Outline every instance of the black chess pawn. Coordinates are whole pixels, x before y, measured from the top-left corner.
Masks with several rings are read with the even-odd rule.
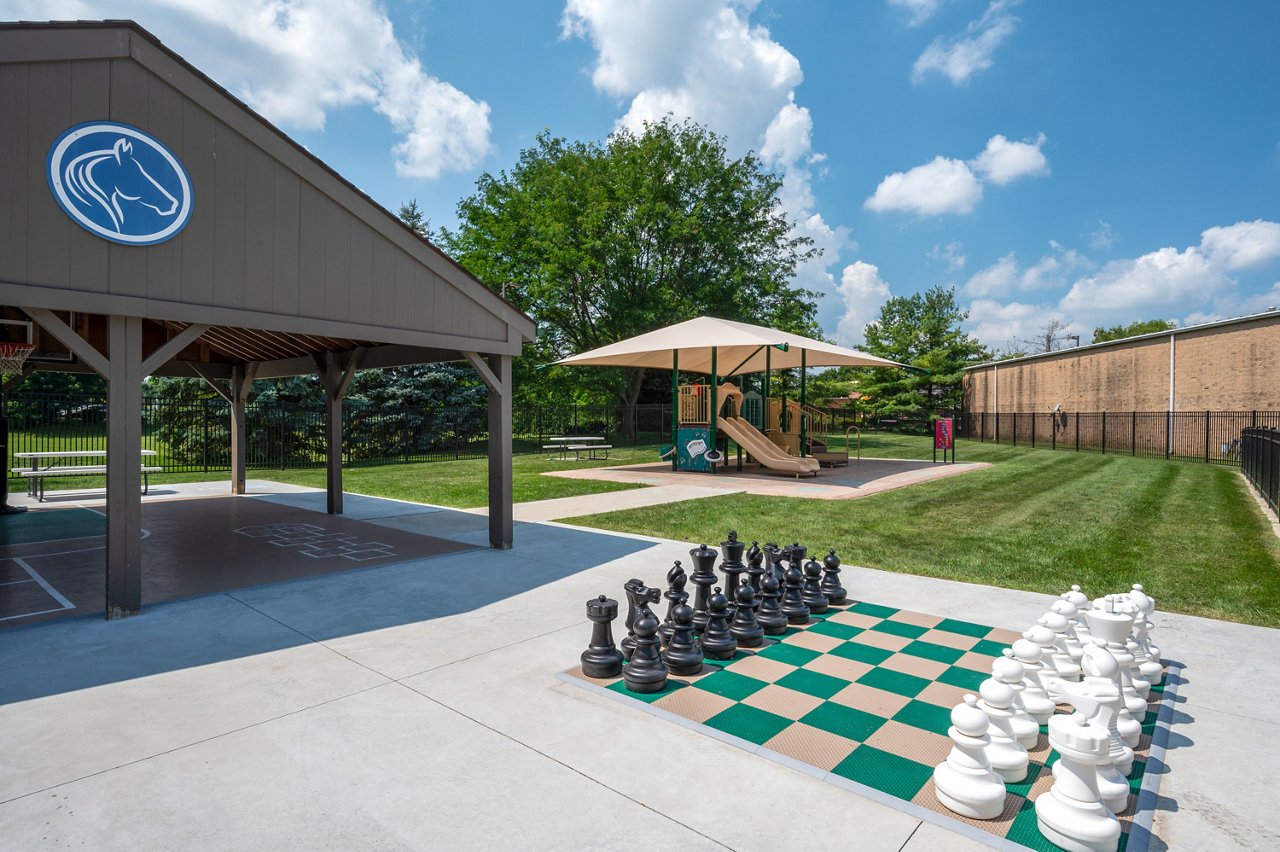
[[[637,617],[638,609],[642,602],[647,589],[643,581],[634,578],[627,581],[624,585],[624,589],[628,603],[628,609],[624,624],[627,629],[627,635],[620,643],[621,652],[626,660],[630,659],[635,646],[634,623]]]
[[[734,616],[729,628],[731,634],[741,647],[757,647],[762,644],[764,631],[758,622],[756,614],[757,605],[755,589],[748,583],[744,583],[738,587],[736,594],[737,604]]]
[[[660,654],[657,633],[659,626],[658,619],[647,606],[642,605],[634,625],[635,647],[630,659],[623,668],[623,677],[627,689],[636,693],[651,693],[661,691],[667,683],[668,669]]]
[[[777,578],[767,573],[762,581],[762,588],[757,616],[757,621],[767,635],[779,635],[786,632],[788,621],[787,616],[780,611],[781,588]]]
[[[687,602],[689,595],[684,589],[688,578],[681,565],[677,559],[667,575],[668,590],[662,596],[669,602],[665,617],[659,631],[660,639],[664,645],[670,641],[673,628],[672,614],[677,605]]]
[[[587,602],[587,616],[593,623],[592,637],[588,649],[581,654],[582,670],[586,676],[596,678],[614,678],[622,671],[623,655],[615,646],[612,635],[611,622],[618,616],[618,602],[603,595],[600,596]]]
[[[821,577],[821,564],[811,559],[804,563],[804,577],[802,589],[802,598],[812,614],[820,614],[826,612],[830,603],[820,587]]]
[[[705,630],[708,618],[707,609],[711,587],[716,585],[718,578],[713,568],[717,552],[704,544],[691,550],[690,555],[694,565],[694,569],[688,580],[696,587],[693,606],[695,612],[694,619],[695,628],[700,632]]]
[[[831,605],[844,605],[847,601],[847,591],[842,586],[839,579],[841,561],[832,548],[823,561],[823,577],[820,587]]]
[[[685,603],[680,603],[672,609],[673,632],[663,653],[663,659],[670,673],[679,676],[687,676],[700,673],[703,667],[703,650],[694,632],[693,622],[694,610]]]
[[[729,630],[727,621],[728,615],[727,607],[728,601],[718,586],[708,602],[708,623],[700,638],[703,651],[706,657],[723,660],[732,658],[737,650],[737,642]]]
[[[803,598],[801,572],[793,563],[786,571],[786,584],[780,608],[790,624],[805,624],[809,621],[810,610]]]
[[[764,553],[754,540],[746,552],[747,572],[746,582],[749,582],[756,591],[758,596],[762,588],[762,580],[767,571],[763,565]]]
[[[731,609],[736,605],[736,592],[741,580],[741,575],[745,572],[747,567],[742,558],[746,544],[738,540],[736,531],[730,531],[727,540],[721,543],[722,559],[720,569],[725,576],[725,594]]]

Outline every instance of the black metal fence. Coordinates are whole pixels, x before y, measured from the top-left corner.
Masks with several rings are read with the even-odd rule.
[[[1241,441],[1241,468],[1246,476],[1274,511],[1280,512],[1280,430],[1273,428],[1248,428],[1243,430]]]
[[[1002,413],[969,412],[957,415],[956,434],[971,439],[1048,449],[1060,449],[1174,459],[1233,465],[1241,463],[1244,431],[1258,427],[1280,428],[1280,411],[1126,412],[1099,412],[1071,413],[1059,411]]]

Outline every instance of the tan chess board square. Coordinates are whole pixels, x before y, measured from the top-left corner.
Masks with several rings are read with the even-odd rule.
[[[1030,760],[1043,764],[1046,762],[1052,750],[1049,744],[1047,734],[1039,734],[1035,745],[1027,750]]]
[[[1019,639],[1023,638],[1020,632],[1010,630],[997,628],[992,630],[985,638],[987,640],[1010,646]]]
[[[856,612],[848,611],[843,611],[831,616],[826,620],[838,623],[866,629],[880,623],[883,619]]]
[[[979,638],[938,630],[930,630],[919,637],[919,641],[940,645],[958,650],[967,651],[979,642]]]
[[[772,683],[744,699],[742,703],[793,720],[799,720],[824,702],[823,699]]]
[[[926,628],[932,628],[942,622],[943,618],[937,616],[909,611],[901,610],[885,620],[909,624]]]
[[[567,671],[567,675],[601,686],[608,686],[620,679],[621,675],[610,678],[592,678],[585,675],[580,664]]]
[[[893,716],[909,702],[910,698],[862,684],[852,683],[829,699],[842,705],[887,718]]]
[[[946,759],[953,745],[949,737],[904,724],[890,719],[865,740],[865,744],[926,765],[936,765]]]
[[[1031,786],[1027,795],[1027,799],[1034,802],[1040,795],[1048,793],[1053,784],[1052,770],[1049,766],[1040,770],[1040,773]]]
[[[802,668],[851,682],[856,680],[871,670],[875,667],[870,664],[825,654],[805,664]]]
[[[771,684],[795,670],[796,667],[774,660],[758,656],[757,655],[732,663],[732,671],[736,674],[742,674]],[[704,666],[704,669],[716,669],[712,666]]]
[[[895,654],[881,663],[879,667],[931,680],[933,680],[949,668],[948,664],[916,657],[906,654]]]
[[[966,653],[958,659],[954,665],[977,672],[990,675],[992,671],[992,664],[995,660],[995,658],[971,651]]]
[[[856,741],[798,722],[791,725],[764,743],[764,747],[788,756],[826,771],[830,771],[856,749],[858,745]]]
[[[963,696],[968,693],[978,694],[976,690],[969,690],[962,687],[935,681],[929,685],[917,695],[915,699],[940,707],[953,708],[963,702]]]
[[[909,638],[881,632],[869,630],[852,637],[849,641],[896,652],[901,650],[913,641]]]
[[[652,706],[658,707],[698,723],[703,723],[712,717],[734,705],[735,701],[702,689],[684,688],[675,691],[653,702]]]
[[[949,809],[938,800],[936,787],[932,777],[912,799],[913,803],[949,817],[976,828],[993,833],[1001,837],[1006,836],[1024,801],[1022,797],[1012,793],[1006,793],[1004,809],[999,816],[990,820],[979,820],[964,816]]]
[[[785,641],[790,644],[816,651],[825,654],[842,644],[844,640],[834,637],[805,631],[789,637]]]

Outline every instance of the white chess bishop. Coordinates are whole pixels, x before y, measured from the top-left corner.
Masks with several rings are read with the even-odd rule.
[[[1054,783],[1050,790],[1037,797],[1034,804],[1039,830],[1049,841],[1070,852],[1114,852],[1118,847],[1121,827],[1116,815],[1102,802],[1097,782],[1097,768],[1109,762],[1108,735],[1106,731],[1087,723],[1085,713],[1077,712],[1070,715],[1057,715],[1049,721],[1049,743],[1061,756],[1052,769]]]
[[[986,753],[991,741],[987,733],[989,721],[986,713],[977,706],[977,697],[966,693],[963,703],[953,708],[948,734],[953,742],[953,747],[945,761],[935,767],[933,776],[938,801],[954,812],[973,819],[994,819],[1002,813],[1006,797],[1006,788],[1000,777],[994,773]]]

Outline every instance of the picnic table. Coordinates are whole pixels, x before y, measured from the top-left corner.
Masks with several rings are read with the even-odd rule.
[[[27,493],[42,503],[45,498],[45,482],[48,477],[67,476],[105,475],[107,471],[107,450],[60,450],[58,451],[14,452],[12,458],[30,461],[30,467],[15,467],[10,470],[27,481]],[[149,492],[149,473],[163,471],[161,466],[149,466],[144,463],[141,468],[143,480],[143,495]],[[103,459],[101,464],[59,464],[73,459]],[[144,457],[156,457],[157,451],[143,449],[140,454]]]
[[[561,460],[566,460],[568,452],[573,451],[575,461],[581,460],[583,451],[588,452],[588,459],[608,459],[608,451],[612,449],[612,445],[604,443],[605,438],[598,436],[559,436],[546,439],[551,443],[542,446],[544,450],[556,452]]]

